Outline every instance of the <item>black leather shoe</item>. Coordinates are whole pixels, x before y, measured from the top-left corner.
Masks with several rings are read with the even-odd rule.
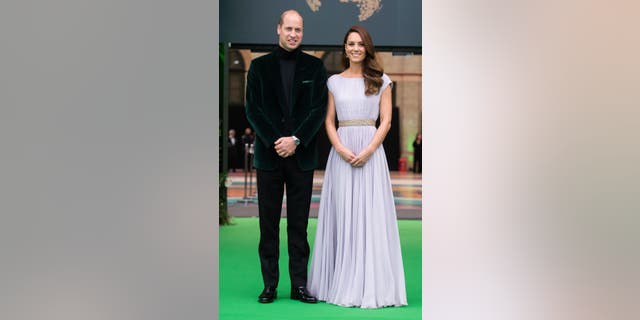
[[[296,300],[298,300],[307,303],[317,303],[317,298],[312,296],[311,295],[307,290],[305,286],[298,286],[300,287],[292,288],[291,293],[291,299]]]
[[[277,297],[277,292],[275,287],[266,286],[260,295],[258,299],[258,302],[263,303],[270,303],[274,301]]]

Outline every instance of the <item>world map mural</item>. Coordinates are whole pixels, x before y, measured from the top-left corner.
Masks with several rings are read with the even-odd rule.
[[[337,0],[342,3],[347,3],[351,2],[356,4],[359,9],[358,21],[365,21],[374,14],[381,9],[381,0]],[[322,0],[306,0],[307,4],[313,12],[319,11],[322,4]]]

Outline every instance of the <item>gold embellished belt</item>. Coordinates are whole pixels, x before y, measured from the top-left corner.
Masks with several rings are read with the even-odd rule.
[[[343,120],[338,122],[339,127],[348,126],[375,126],[375,120],[369,119],[357,119],[353,120]]]

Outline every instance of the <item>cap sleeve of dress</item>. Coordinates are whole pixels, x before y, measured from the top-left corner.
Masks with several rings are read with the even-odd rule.
[[[329,91],[333,94],[335,85],[335,83],[337,80],[336,75],[332,75],[327,81],[327,87]]]
[[[388,75],[385,72],[382,77],[383,83],[380,90],[380,93],[384,92],[384,91],[387,87],[388,86],[393,86],[393,83]]]

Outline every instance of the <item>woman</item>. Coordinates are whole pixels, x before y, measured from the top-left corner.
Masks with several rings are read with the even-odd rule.
[[[413,172],[416,173],[421,173],[422,167],[422,163],[421,159],[422,153],[422,137],[421,133],[417,133],[415,139],[413,143],[414,153],[414,161]]]
[[[390,128],[392,111],[391,98],[391,81],[377,62],[372,41],[368,32],[363,27],[355,26],[350,28],[344,38],[343,61],[346,68],[342,73],[328,78],[329,91],[325,127],[332,146],[326,168],[319,210],[317,229],[308,283],[308,290],[320,300],[343,306],[369,308],[407,305],[404,275],[393,194],[385,154],[381,144]],[[380,125],[376,130],[375,121],[380,116]],[[336,113],[338,118],[338,130],[335,121]]]

